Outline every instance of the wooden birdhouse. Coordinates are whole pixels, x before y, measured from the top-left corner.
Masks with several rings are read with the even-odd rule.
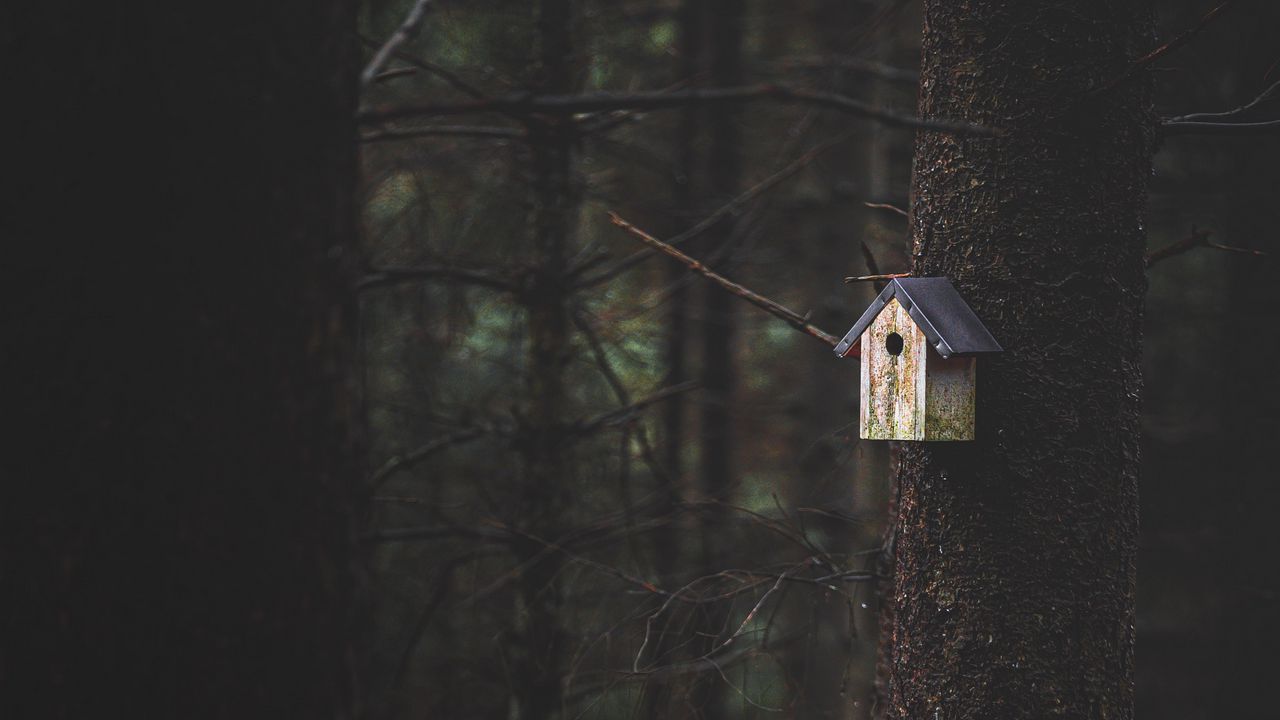
[[[834,349],[843,358],[860,348],[861,363],[860,398],[860,438],[882,440],[963,441],[975,438],[976,364],[978,355],[1001,352],[1002,348],[946,278],[904,278],[892,280]]]

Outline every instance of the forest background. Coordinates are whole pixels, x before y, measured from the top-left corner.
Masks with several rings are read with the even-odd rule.
[[[488,280],[518,277],[544,261],[527,226],[539,192],[538,151],[516,123],[464,126],[447,119],[364,135],[364,234],[371,258],[385,268],[433,267],[436,277],[403,273],[364,297],[363,322],[374,466],[383,468],[374,502],[379,661],[388,713],[475,707],[479,697],[500,705],[522,676],[520,661],[547,662],[516,615],[522,557],[485,544],[484,528],[514,528],[566,547],[553,584],[526,591],[557,594],[546,618],[564,633],[555,637],[573,716],[668,717],[672,707],[728,702],[730,718],[786,707],[804,717],[864,717],[875,704],[875,554],[882,542],[891,471],[888,447],[856,439],[857,368],[777,319],[722,292],[663,256],[618,264],[645,249],[608,221],[612,211],[661,238],[675,237],[712,268],[804,314],[818,327],[840,335],[876,292],[872,284],[842,285],[843,276],[907,271],[910,250],[906,230],[913,132],[825,108],[761,101],[594,113],[571,143],[562,220],[573,229],[557,260],[572,279],[564,296],[573,324],[553,340],[563,366],[563,419],[582,431],[550,476],[524,474],[503,427],[518,428],[536,368],[524,358],[537,313]],[[1276,319],[1274,268],[1254,255],[1202,248],[1152,264],[1145,330],[1144,453],[1139,601],[1139,709],[1145,717],[1212,717],[1227,699],[1255,696],[1276,595],[1259,571],[1273,546],[1263,529],[1275,502],[1255,453],[1274,428],[1276,397],[1259,331]],[[915,106],[920,20],[915,3],[814,2],[799,3],[587,3],[572,25],[572,71],[562,92],[667,90],[766,84],[851,96],[888,109]],[[1152,252],[1207,230],[1224,245],[1274,251],[1275,139],[1171,138],[1158,153],[1148,212]],[[409,59],[365,95],[369,103],[466,102],[471,88],[486,96],[514,95],[539,87],[537,17],[506,3],[444,4],[404,49],[450,72],[435,72]],[[1230,16],[1157,67],[1159,113],[1241,106],[1275,80],[1276,26],[1243,12]],[[1161,38],[1192,28],[1206,10],[1197,3],[1162,3]],[[384,39],[404,19],[408,5],[389,4],[368,14],[365,35]],[[645,589],[649,583],[704,599],[685,608]]]
[[[361,717],[876,717],[884,708],[877,648],[894,449],[857,439],[857,365],[784,322],[712,286],[610,221],[611,212],[838,336],[872,299],[875,282],[844,284],[845,277],[909,270],[907,223],[922,20],[917,2],[715,0],[672,2],[380,1],[307,14],[244,8],[76,15],[73,33],[54,9],[47,37],[5,23],[5,49],[38,64],[7,63],[9,86],[56,97],[20,110],[4,222],[20,258],[5,267],[10,347],[4,358],[22,451],[6,457],[6,597],[40,609],[8,614],[1,670],[7,687],[50,688],[68,716],[103,703],[204,707],[215,717],[251,696],[294,714],[316,659],[341,654],[352,673],[333,684]],[[1143,718],[1268,717],[1277,627],[1272,439],[1277,435],[1277,137],[1170,135],[1162,139],[1150,184],[1144,358],[1136,703]],[[1262,97],[1251,112],[1274,117],[1280,15],[1270,3],[1243,3],[1206,23],[1204,3],[1160,2],[1154,45],[1194,32],[1151,66],[1159,116],[1228,111]],[[358,387],[335,395],[363,432],[323,424],[278,443],[269,418],[209,434],[214,420],[247,420],[280,390],[280,377],[297,386]],[[327,319],[357,334],[348,356],[327,328],[280,325],[286,299],[328,294],[290,269],[315,255],[356,277],[351,304]],[[614,100],[543,115],[532,102],[599,92]],[[335,247],[263,242],[296,231],[359,241]],[[327,364],[297,363],[291,347],[323,348]],[[327,557],[319,580],[294,563],[310,553]],[[365,69],[350,90],[324,68]],[[264,622],[260,641],[232,628],[244,617]],[[243,206],[280,225],[228,220]],[[283,686],[233,686],[257,671]],[[290,407],[290,418],[321,415],[332,405]],[[322,186],[332,202],[312,204],[302,188]],[[223,336],[247,341],[218,360]],[[300,465],[277,447],[310,447]],[[742,87],[736,99],[698,93]],[[197,692],[177,680],[206,677]]]

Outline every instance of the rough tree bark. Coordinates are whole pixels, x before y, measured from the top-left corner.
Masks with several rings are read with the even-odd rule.
[[[350,380],[354,349],[352,286],[355,80],[354,3],[343,0],[272,3],[99,5],[25,4],[0,11],[5,86],[25,107],[3,170],[17,182],[4,195],[3,237],[18,254],[4,263],[5,346],[0,375],[16,384],[4,393],[6,411],[23,420],[14,451],[3,453],[5,549],[3,650],[0,671],[7,717],[351,717],[351,501],[359,479],[358,405]]]
[[[1145,194],[1153,142],[1149,78],[1143,72],[1109,92],[1090,93],[1125,71],[1130,61],[1153,47],[1153,16],[1144,2],[925,1],[920,110],[924,117],[962,119],[1000,128],[1005,135],[990,140],[921,133],[916,146],[911,221],[916,275],[950,277],[1007,350],[979,368],[978,441],[970,443],[905,443],[899,475],[891,667],[887,715],[892,718],[1066,717],[1129,718],[1133,717],[1134,609],[1141,338]]]

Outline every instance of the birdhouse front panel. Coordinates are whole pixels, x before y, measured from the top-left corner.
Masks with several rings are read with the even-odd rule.
[[[867,439],[919,439],[923,437],[926,423],[926,396],[925,367],[928,347],[923,333],[912,320],[907,311],[896,299],[891,299],[861,337],[860,437]]]

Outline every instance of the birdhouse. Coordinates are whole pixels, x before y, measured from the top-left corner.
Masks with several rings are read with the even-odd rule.
[[[834,349],[838,356],[846,357],[860,346],[860,435],[861,439],[945,441],[973,440],[975,436],[976,372],[977,356],[1003,350],[947,278],[904,278],[892,280]]]

